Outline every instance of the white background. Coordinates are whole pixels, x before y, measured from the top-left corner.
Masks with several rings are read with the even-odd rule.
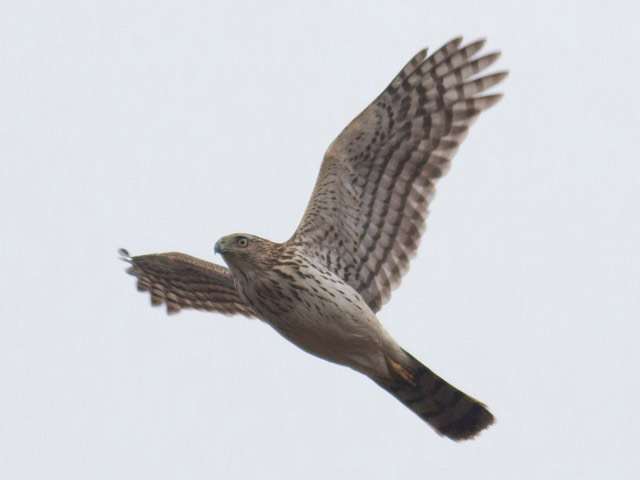
[[[322,7],[282,2],[57,2],[4,0],[0,6],[0,300],[0,477],[5,479],[276,478],[603,478],[632,479],[640,468],[640,213],[638,10],[633,1],[601,2],[322,2]],[[212,260],[215,239],[239,230],[281,241],[289,237],[303,213],[324,151],[338,132],[384,88],[406,61],[423,45],[435,48],[459,33],[469,40],[487,36],[487,50],[503,50],[496,68],[512,72],[499,89],[506,97],[477,121],[438,190],[420,253],[380,318],[404,347],[445,378],[490,405],[498,423],[473,441],[457,444],[439,436],[367,378],[300,352],[261,322],[191,311],[171,317],[150,305],[115,254],[120,246],[136,254],[177,250]]]

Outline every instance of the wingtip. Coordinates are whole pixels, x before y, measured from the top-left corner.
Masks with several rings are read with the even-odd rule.
[[[482,37],[471,42],[464,47],[467,48],[472,48],[478,51],[482,49],[486,43],[486,38]]]
[[[501,51],[497,50],[498,51],[492,51],[479,58],[484,61],[486,64],[485,68],[490,65],[497,61],[501,56]]]
[[[126,262],[130,263],[132,262],[132,258],[128,251],[124,248],[120,248],[118,251],[119,259]]]
[[[463,36],[461,35],[459,35],[455,37],[448,42],[449,44],[454,46],[457,47],[463,42]]]
[[[504,94],[502,93],[497,93],[491,94],[475,98],[474,101],[479,110],[482,111],[487,109],[493,106],[497,103],[503,98]]]

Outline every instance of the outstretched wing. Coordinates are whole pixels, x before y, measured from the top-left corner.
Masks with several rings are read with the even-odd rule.
[[[138,278],[137,287],[139,291],[149,291],[151,295],[151,303],[155,306],[165,303],[169,314],[176,313],[182,309],[193,309],[217,312],[228,315],[239,314],[249,317],[255,317],[255,311],[238,295],[232,275],[226,267],[207,262],[191,256],[175,252],[145,255],[132,257],[122,248],[119,252],[123,260],[132,265],[126,272]]]
[[[346,127],[328,148],[308,207],[298,228],[289,242],[303,248],[307,254],[337,274],[362,295],[373,311],[379,310],[408,269],[410,259],[414,256],[424,229],[429,204],[434,194],[434,184],[449,168],[451,159],[478,114],[498,101],[502,95],[477,95],[505,78],[507,72],[502,72],[484,76],[475,76],[499,58],[499,52],[475,57],[484,44],[483,39],[460,48],[462,38],[451,41],[426,59],[426,49],[419,52],[404,68],[380,96]]]

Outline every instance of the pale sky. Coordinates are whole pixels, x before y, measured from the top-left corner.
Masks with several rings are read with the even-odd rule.
[[[479,479],[634,478],[640,470],[640,207],[638,6],[636,2],[457,2],[323,2],[321,6],[291,2],[56,2],[3,0],[0,10],[0,216],[2,220],[0,356],[0,478],[25,479],[470,478]],[[212,248],[218,237],[241,230],[282,242],[296,227],[311,192],[324,150],[347,123],[375,98],[410,57],[425,45],[434,49],[460,33],[469,41],[486,36],[486,49],[504,52],[493,70],[509,69],[511,74],[498,88],[506,97],[479,118],[439,186],[420,251],[404,281],[378,316],[400,344],[441,376],[489,405],[498,422],[473,441],[459,444],[437,436],[426,424],[366,377],[303,353],[260,321],[199,312],[168,316],[139,292],[115,252],[125,246],[133,255],[177,250],[220,263]]]

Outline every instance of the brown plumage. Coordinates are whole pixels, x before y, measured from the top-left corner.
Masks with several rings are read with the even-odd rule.
[[[398,286],[419,244],[436,181],[449,169],[451,159],[477,114],[499,101],[500,95],[478,95],[507,76],[505,72],[475,76],[498,58],[498,53],[476,56],[485,41],[478,41],[461,48],[461,38],[454,39],[427,58],[426,50],[417,53],[378,98],[347,126],[327,150],[309,205],[293,237],[280,245],[248,234],[229,235],[217,241],[215,251],[221,254],[230,269],[178,253],[132,256],[121,250],[124,259],[132,264],[128,272],[138,277],[138,289],[151,291],[153,305],[165,303],[170,314],[188,308],[260,318],[306,352],[366,374],[411,409],[439,433],[455,440],[470,438],[493,422],[493,416],[484,405],[447,383],[402,349],[384,329],[374,314],[389,298],[392,289]]]
[[[122,259],[133,264],[126,272],[138,278],[137,287],[139,291],[150,291],[153,306],[166,304],[168,314],[174,314],[183,309],[192,309],[222,313],[228,315],[240,314],[250,318],[255,316],[254,310],[239,297],[229,269],[191,256],[176,252],[136,256],[134,260],[126,250],[121,248],[120,253]]]

